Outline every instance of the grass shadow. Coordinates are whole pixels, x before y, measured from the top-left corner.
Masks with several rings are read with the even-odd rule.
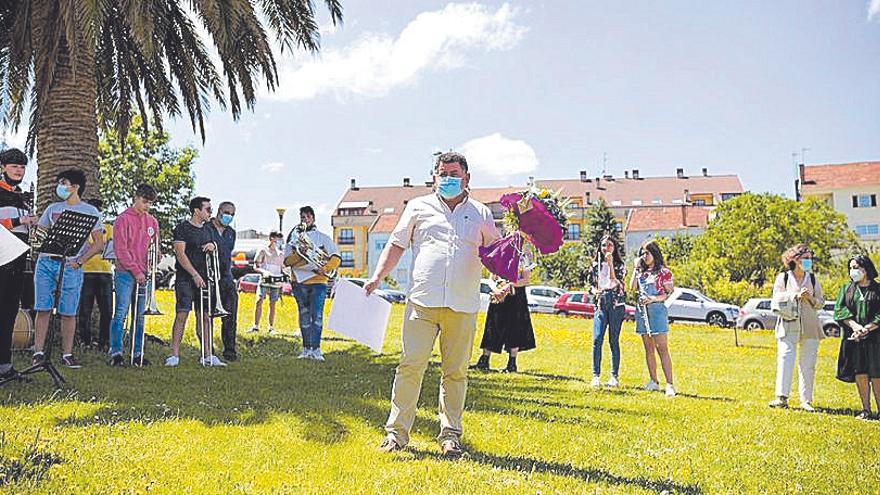
[[[582,468],[560,463],[538,460],[520,456],[501,456],[475,451],[467,451],[463,460],[478,463],[494,469],[500,469],[516,473],[540,473],[577,479],[581,481],[592,483],[603,483],[616,486],[625,486],[644,489],[658,493],[674,493],[688,495],[701,495],[704,491],[696,484],[684,484],[669,480],[657,480],[644,477],[629,477],[616,475],[604,469],[598,468]],[[413,457],[420,460],[431,460],[446,461],[440,454],[421,450],[409,450]]]
[[[731,403],[736,401],[731,398],[726,397],[704,396],[693,394],[681,393],[679,392],[675,395],[678,397],[682,397],[701,400],[712,401],[724,402]]]

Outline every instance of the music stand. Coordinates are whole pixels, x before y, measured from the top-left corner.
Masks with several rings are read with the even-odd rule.
[[[48,232],[46,237],[38,252],[54,258],[60,257],[61,261],[56,279],[56,287],[53,293],[53,306],[50,317],[54,317],[50,322],[44,344],[44,359],[42,363],[31,366],[20,372],[21,377],[42,371],[47,372],[52,378],[57,388],[62,388],[66,382],[59,372],[51,362],[51,350],[55,332],[55,327],[59,325],[58,313],[63,283],[64,273],[67,258],[79,252],[92,232],[99,217],[70,210],[65,210]]]

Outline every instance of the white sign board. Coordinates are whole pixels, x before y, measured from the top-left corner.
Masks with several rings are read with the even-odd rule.
[[[368,296],[363,288],[347,280],[342,279],[336,283],[334,299],[329,315],[327,328],[363,343],[378,353],[381,352],[387,325],[391,310],[391,303],[374,294]]]

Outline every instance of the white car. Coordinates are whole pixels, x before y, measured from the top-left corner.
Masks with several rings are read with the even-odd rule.
[[[548,286],[528,286],[526,291],[529,311],[536,313],[545,313],[554,314],[554,306],[560,296],[566,292],[561,289]]]
[[[699,321],[718,326],[725,327],[732,325],[737,319],[740,307],[731,304],[721,303],[715,301],[696,290],[684,288],[676,288],[673,293],[665,302],[668,312],[669,321],[679,320],[688,321]]]
[[[480,286],[480,312],[486,312],[488,308],[491,301],[491,293],[496,289],[496,285],[494,281],[490,279],[481,279]]]
[[[834,310],[836,301],[826,301],[823,309],[818,311],[818,316],[826,337],[840,337],[841,333],[840,327],[834,318]]]

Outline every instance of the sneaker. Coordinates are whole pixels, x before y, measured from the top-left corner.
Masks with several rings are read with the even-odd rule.
[[[660,388],[658,383],[653,380],[649,380],[649,381],[645,386],[645,390],[651,392],[660,391]]]
[[[73,369],[78,369],[82,367],[78,360],[71,354],[67,355],[63,355],[61,361],[62,365],[68,368]]]
[[[0,373],[0,380],[6,380],[16,378],[20,378],[19,373],[19,372],[10,366],[6,372]]]
[[[224,353],[223,355],[223,359],[227,362],[235,362],[239,360],[239,358],[237,354],[228,353]]]
[[[223,362],[216,356],[213,355],[208,358],[200,358],[199,363],[204,366],[214,366],[223,367],[228,366]]]
[[[179,365],[179,357],[174,355],[167,357],[164,364],[168,367],[175,367]]]
[[[814,406],[809,402],[805,402],[801,403],[801,409],[808,412],[815,412],[816,410]]]
[[[300,330],[295,330],[292,336],[295,338],[301,338],[302,336],[302,334]]]
[[[313,349],[311,352],[311,357],[312,359],[320,362],[324,362],[326,360],[325,359],[320,349]]]
[[[298,359],[311,359],[311,351],[310,349],[306,349],[304,348],[301,352],[297,358]]]
[[[121,354],[113,354],[110,359],[108,364],[113,367],[123,367],[124,365],[124,360]]]
[[[270,325],[268,331],[269,334],[274,334],[276,331],[277,330],[273,327],[275,326]]]
[[[872,414],[870,410],[864,410],[856,414],[856,418],[862,420],[868,420],[872,419]]]
[[[32,366],[40,365],[44,363],[45,361],[45,354],[41,352],[40,352],[33,354],[32,361]]]
[[[389,436],[384,439],[382,443],[377,449],[379,452],[386,453],[390,453],[404,450],[403,447],[394,439]]]
[[[458,458],[462,456],[464,452],[459,441],[455,440],[446,440],[441,443],[442,456],[446,458]]]
[[[601,386],[601,381],[599,376],[593,376],[591,383],[591,387],[596,388],[602,387]]]
[[[135,356],[132,365],[138,367],[143,367],[150,366],[151,362],[146,358],[141,358],[141,356]]]
[[[253,325],[248,331],[248,333],[255,333],[259,331],[259,327],[257,325]],[[270,326],[270,333],[272,331]]]
[[[672,384],[667,384],[665,390],[665,395],[668,397],[674,397],[676,396],[676,392]]]
[[[606,384],[606,386],[610,387],[615,388],[619,387],[619,379],[615,376],[611,376],[611,377]]]
[[[777,408],[786,409],[789,407],[788,402],[786,397],[780,396],[778,397],[767,405],[772,408]]]

